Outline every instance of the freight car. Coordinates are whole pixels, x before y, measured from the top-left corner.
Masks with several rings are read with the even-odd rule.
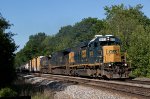
[[[89,41],[80,43],[80,44],[72,48],[66,49],[61,51],[55,52],[53,54],[48,57],[40,57],[38,61],[36,57],[36,60],[32,59],[33,63],[31,61],[30,64],[30,71],[37,71],[43,73],[61,74],[63,75],[82,76],[94,77],[105,78],[113,79],[118,78],[129,78],[129,73],[131,72],[130,65],[126,60],[126,56],[125,53],[122,53],[121,55],[121,50],[120,46],[121,42],[118,38],[112,35],[104,35],[106,36],[100,35],[96,35],[94,36],[96,37]],[[39,60],[39,66],[36,65]],[[35,65],[33,67],[34,61],[35,63]]]
[[[33,58],[26,63],[25,65],[21,66],[21,67],[27,71],[32,72],[41,72],[39,71],[43,68],[40,67],[45,67],[47,66],[43,66],[41,65],[45,65],[43,61],[45,61],[45,56],[40,56]],[[47,61],[48,63],[48,60]]]

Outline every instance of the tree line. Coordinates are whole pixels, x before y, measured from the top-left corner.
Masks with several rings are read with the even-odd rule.
[[[8,29],[12,26],[11,25],[5,18],[4,19],[0,13],[0,90],[3,87],[8,86],[15,78],[16,77],[14,63],[15,54],[14,52],[17,48],[17,47],[12,37],[14,34],[10,32],[6,32],[6,29]]]
[[[62,27],[61,28],[57,34],[53,35],[48,35],[45,33],[41,32],[36,34],[29,37],[29,41],[26,44],[23,49],[16,53],[15,62],[15,66],[20,66],[28,61],[34,57],[42,55],[49,55],[57,51],[72,47],[82,42],[87,40],[91,40],[94,36],[95,35],[102,35],[111,34],[116,36],[120,38],[122,42],[121,47],[123,52],[127,52],[127,57],[128,61],[131,61],[132,67],[132,71],[133,69],[132,75],[139,77],[139,76],[150,77],[150,24],[150,20],[142,11],[143,6],[139,4],[133,7],[129,6],[129,7],[122,5],[113,5],[109,7],[109,6],[104,7],[106,17],[105,19],[91,18],[91,17],[83,19],[82,20],[81,22],[78,22],[73,25],[70,25]]]

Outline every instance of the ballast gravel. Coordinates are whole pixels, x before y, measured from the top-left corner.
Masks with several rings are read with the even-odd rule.
[[[101,88],[97,88],[86,86],[70,83],[59,81],[45,79],[41,77],[32,77],[34,78],[30,77],[32,78],[27,78],[26,81],[28,83],[35,84],[42,87],[43,85],[44,89],[49,90],[49,92],[54,92],[54,94],[53,98],[51,96],[50,99],[52,99],[81,99],[141,99],[136,97],[135,97],[124,94],[116,93],[118,92],[108,90]]]
[[[87,87],[79,85],[71,85],[69,86],[63,91],[56,92],[55,96],[54,94],[54,99],[138,99],[130,96],[123,96],[119,94],[110,92],[109,91],[105,91],[98,89],[93,88],[91,87]]]

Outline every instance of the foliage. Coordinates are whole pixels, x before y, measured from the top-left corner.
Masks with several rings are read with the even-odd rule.
[[[17,48],[13,39],[12,40],[12,36],[15,34],[11,33],[5,33],[5,30],[10,28],[11,24],[10,25],[8,21],[6,21],[0,14],[0,79],[1,79],[0,83],[0,87],[4,87],[6,85],[10,84],[13,80],[15,76],[14,60],[15,55],[14,52],[16,49]]]
[[[29,60],[34,57],[45,55],[49,55],[56,51],[63,50],[67,48],[75,46],[79,43],[85,40],[89,40],[90,39],[95,35],[95,31],[100,31],[103,25],[103,21],[99,20],[96,18],[89,18],[91,17],[84,19],[81,22],[77,23],[73,26],[70,25],[62,27],[61,28],[57,34],[53,36],[48,36],[44,33],[38,33],[29,37],[29,41],[26,43],[25,47],[18,52],[15,58],[15,64],[16,66],[20,66],[24,64]]]
[[[0,90],[0,97],[12,97],[17,96],[17,93],[11,89],[9,88],[4,88]]]
[[[105,7],[107,17],[106,18],[107,23],[109,26],[108,30],[111,31],[115,35],[120,37],[122,41],[122,49],[123,51],[127,51],[128,55],[128,59],[132,62],[133,74],[133,75],[140,76],[149,76],[150,72],[149,71],[150,67],[149,58],[150,52],[149,48],[150,44],[149,45],[150,38],[149,40],[150,35],[148,31],[149,31],[150,21],[141,11],[142,7],[141,5],[138,5],[134,7],[128,7],[130,8],[125,7],[123,4],[121,5],[109,7]]]
[[[106,14],[106,18],[102,20],[95,18],[91,18],[91,17],[83,19],[81,22],[78,22],[71,26],[71,25],[66,26],[62,27],[56,35],[50,36],[45,35],[45,36],[39,43],[37,40],[37,35],[33,35],[31,40],[30,36],[29,40],[24,48],[17,53],[16,59],[19,64],[18,66],[26,62],[33,57],[37,56],[38,55],[48,55],[54,52],[65,49],[69,47],[72,47],[78,44],[78,43],[92,39],[94,36],[99,34],[102,35],[108,34],[112,34],[120,38],[122,42],[122,48],[121,46],[123,53],[125,50],[128,54],[127,55],[127,59],[132,62],[132,68],[134,77],[135,76],[141,76],[150,77],[150,42],[150,20],[147,16],[146,17],[142,11],[143,6],[139,4],[133,7],[129,6],[130,7],[127,7],[122,4],[120,5],[114,5],[110,7],[107,6],[103,9],[106,11],[105,16]]]
[[[29,37],[29,41],[27,42],[25,47],[23,48],[25,49],[21,49],[17,54],[15,58],[15,64],[16,66],[20,66],[22,64],[26,63],[26,62],[34,57],[41,55],[43,55],[43,52],[42,54],[44,46],[43,45],[41,42],[43,42],[43,39],[44,41],[46,37],[47,37],[45,33],[37,33],[36,35],[32,35]]]
[[[55,95],[54,91],[43,90],[45,91],[42,93],[37,93],[30,98],[34,99],[54,99],[54,93]]]

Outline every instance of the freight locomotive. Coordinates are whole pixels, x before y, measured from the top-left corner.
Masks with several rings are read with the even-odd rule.
[[[121,53],[120,45],[121,43],[120,39],[112,35],[104,35],[106,36],[100,35],[96,35],[94,36],[96,37],[89,41],[80,43],[80,44],[72,48],[70,48],[56,52],[55,52],[51,55],[47,57],[45,56],[41,56],[33,59],[29,61],[28,66],[29,71],[31,71],[43,73],[48,73],[65,75],[78,76],[96,77],[103,78],[115,79],[116,78],[129,78],[129,73],[131,72],[130,65],[126,60],[126,53]]]

